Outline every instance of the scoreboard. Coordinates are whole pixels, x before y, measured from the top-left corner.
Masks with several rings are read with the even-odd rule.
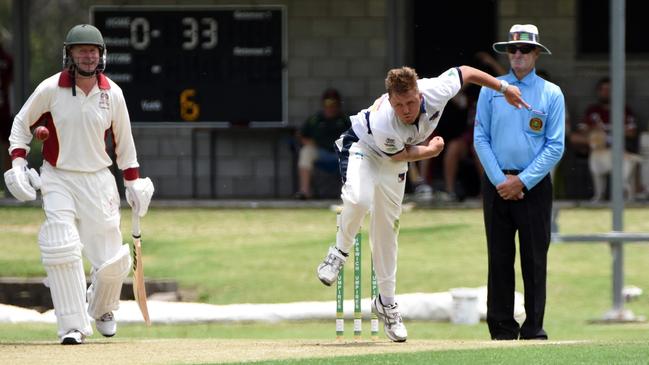
[[[107,50],[107,64],[105,74],[123,89],[132,122],[185,122],[226,124],[235,123],[269,126],[281,126],[287,123],[287,93],[285,63],[285,12],[282,6],[96,6],[91,8],[91,22],[102,32]]]

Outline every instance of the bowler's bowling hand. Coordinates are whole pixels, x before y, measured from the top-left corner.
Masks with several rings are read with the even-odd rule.
[[[443,138],[439,136],[435,136],[429,141],[428,146],[428,147],[434,151],[434,155],[431,157],[435,157],[439,155],[442,151],[445,145]]]

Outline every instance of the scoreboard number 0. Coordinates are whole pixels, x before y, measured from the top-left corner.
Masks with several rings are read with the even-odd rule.
[[[147,19],[141,17],[137,17],[132,20],[130,27],[130,39],[132,47],[137,50],[143,50],[147,48],[150,42],[150,25]]]

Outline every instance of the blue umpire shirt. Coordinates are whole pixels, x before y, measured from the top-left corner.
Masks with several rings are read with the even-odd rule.
[[[524,107],[517,109],[508,103],[502,93],[482,86],[478,100],[474,130],[474,146],[486,173],[492,184],[496,186],[507,180],[502,170],[518,170],[520,179],[527,189],[531,189],[551,171],[552,167],[561,159],[564,149],[565,121],[565,109],[564,96],[558,86],[537,76],[534,69],[521,80],[517,79],[512,70],[506,75],[498,77],[519,88],[523,99],[531,106],[529,110]]]

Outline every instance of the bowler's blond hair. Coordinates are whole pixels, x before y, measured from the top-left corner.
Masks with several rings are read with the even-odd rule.
[[[418,75],[414,69],[406,66],[389,70],[387,76],[385,80],[385,84],[386,90],[389,95],[398,94],[402,94],[407,92],[413,89],[417,89],[417,83]]]

